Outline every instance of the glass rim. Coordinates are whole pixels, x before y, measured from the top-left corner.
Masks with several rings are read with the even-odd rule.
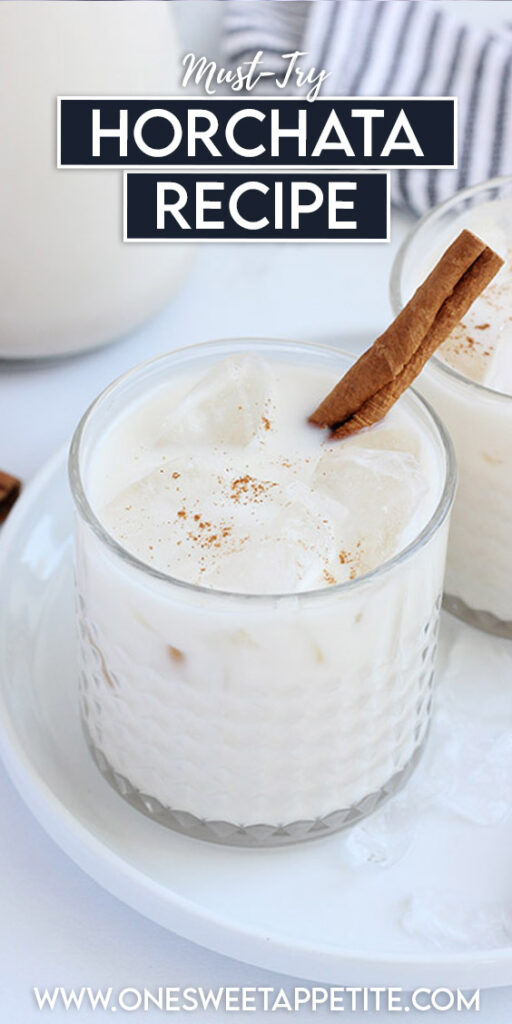
[[[198,594],[211,601],[230,599],[260,606],[266,603],[330,598],[362,589],[375,580],[386,575],[426,545],[443,523],[451,508],[454,498],[457,475],[454,447],[449,434],[440,418],[427,400],[413,389],[409,389],[415,402],[426,411],[439,436],[445,459],[445,476],[442,491],[432,515],[417,535],[403,548],[392,557],[361,576],[329,586],[300,591],[264,593],[248,593],[218,589],[188,582],[151,566],[131,553],[108,532],[94,512],[88,499],[80,468],[80,453],[85,432],[97,409],[122,385],[142,372],[160,363],[164,364],[186,353],[205,353],[233,345],[233,352],[253,349],[256,344],[263,348],[297,349],[313,353],[318,352],[353,359],[355,354],[334,346],[282,339],[250,337],[235,337],[192,344],[171,350],[139,363],[116,378],[99,393],[82,416],[73,434],[68,457],[68,476],[72,497],[77,511],[99,540],[123,562],[142,573],[193,594]]]
[[[400,246],[393,262],[390,278],[389,292],[393,315],[397,316],[404,305],[404,297],[402,291],[402,277],[405,265],[412,246],[417,237],[426,226],[440,218],[447,210],[458,205],[458,203],[487,190],[505,185],[512,185],[512,173],[495,177],[465,188],[457,192],[452,196],[435,206],[419,219],[407,234]],[[481,382],[471,379],[452,367],[435,354],[428,360],[436,369],[469,389],[475,389],[499,401],[512,401],[512,395],[492,388]]]

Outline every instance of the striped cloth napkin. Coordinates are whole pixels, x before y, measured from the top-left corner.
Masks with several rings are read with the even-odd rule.
[[[309,55],[301,59],[304,67],[312,65],[332,72],[323,87],[324,95],[350,95],[457,96],[459,113],[459,157],[457,170],[402,170],[391,173],[393,203],[419,215],[463,187],[512,170],[512,32],[504,25],[479,26],[464,23],[462,3],[460,15],[429,0],[227,0],[225,5],[224,44],[228,60],[234,66],[263,49],[266,69],[277,70],[283,65],[279,55],[301,49]],[[509,4],[503,4],[504,14],[510,12]]]

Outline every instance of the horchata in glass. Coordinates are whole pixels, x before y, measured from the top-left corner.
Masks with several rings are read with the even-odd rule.
[[[393,269],[391,291],[396,314],[448,244],[464,228],[470,229],[504,258],[505,264],[428,364],[415,384],[443,419],[454,442],[458,466],[458,488],[451,521],[446,574],[446,606],[463,619],[491,633],[512,638],[512,222],[512,177],[505,177],[464,190],[424,218],[405,241]]]
[[[408,391],[379,425],[343,441],[329,440],[306,419],[352,361],[337,349],[271,340],[235,340],[183,348],[134,369],[102,393],[77,427],[70,456],[70,479],[76,506],[76,576],[81,658],[80,701],[85,735],[97,764],[110,783],[137,808],[171,828],[205,839],[243,845],[274,845],[316,837],[360,820],[405,780],[418,760],[428,730],[449,515],[454,486],[454,465],[449,439],[424,400]]]

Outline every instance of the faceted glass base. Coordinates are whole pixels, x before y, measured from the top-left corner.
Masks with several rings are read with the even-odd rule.
[[[481,610],[476,610],[471,608],[461,599],[451,595],[445,594],[443,600],[443,607],[456,617],[470,625],[490,634],[500,637],[512,639],[512,621],[505,621],[498,618],[491,613]]]
[[[114,771],[102,753],[92,742],[85,721],[82,722],[86,740],[94,760],[104,778],[127,802],[147,816],[168,828],[194,838],[232,846],[251,847],[272,847],[293,844],[323,837],[356,824],[374,811],[405,784],[419,761],[425,744],[425,740],[417,747],[408,763],[377,791],[368,795],[353,806],[336,811],[321,819],[296,821],[286,825],[253,824],[244,826],[222,821],[200,819],[190,813],[169,808],[153,797],[139,792],[125,777]]]

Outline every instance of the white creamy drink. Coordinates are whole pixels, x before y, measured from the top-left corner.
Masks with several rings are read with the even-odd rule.
[[[439,413],[448,428],[454,442],[458,462],[459,480],[449,540],[446,582],[447,604],[450,609],[472,623],[499,635],[512,636],[512,336],[512,187],[503,180],[500,187],[481,186],[462,194],[427,218],[410,241],[402,266],[402,302],[425,275],[451,240],[464,228],[471,230],[502,256],[505,264],[429,363],[417,382],[417,386]]]
[[[449,503],[446,449],[431,416],[414,396],[403,397],[381,423],[344,441],[332,441],[306,421],[309,413],[341,376],[347,359],[332,350],[276,343],[216,344],[172,354],[137,370],[100,397],[75,440],[70,473],[78,501],[77,570],[82,647],[82,703],[86,733],[101,770],[132,802],[167,824],[196,835],[233,842],[285,842],[343,826],[371,810],[411,770],[422,744],[428,723]]]
[[[462,320],[438,351],[439,358],[458,372],[494,391],[512,396],[512,198],[500,201],[485,203],[460,216],[453,226],[455,235],[465,226],[480,237],[504,259],[504,265],[482,294],[478,297]]]
[[[239,593],[268,594],[311,590],[350,580],[377,567],[412,541],[430,517],[439,498],[442,479],[437,456],[428,438],[401,406],[394,408],[385,422],[370,432],[344,441],[328,441],[306,421],[312,397],[322,396],[337,382],[335,373],[273,362],[251,354],[228,356],[205,373],[185,373],[120,419],[105,438],[90,469],[90,493],[93,507],[105,527],[127,550],[152,567],[190,583]]]

